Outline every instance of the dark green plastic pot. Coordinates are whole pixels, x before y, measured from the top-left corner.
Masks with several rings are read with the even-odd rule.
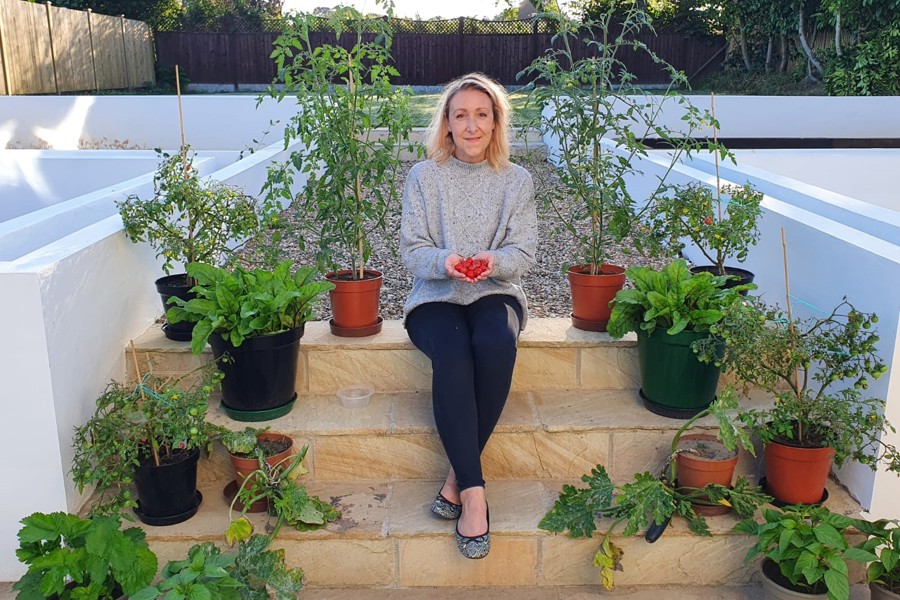
[[[647,408],[655,413],[672,418],[687,419],[708,407],[715,398],[720,369],[713,364],[701,363],[690,347],[692,342],[709,336],[708,332],[683,331],[674,335],[667,334],[665,329],[658,328],[650,335],[640,332],[638,336],[638,355],[642,386],[640,393]]]

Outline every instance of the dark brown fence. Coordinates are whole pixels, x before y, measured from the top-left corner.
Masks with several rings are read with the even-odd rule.
[[[395,83],[409,85],[440,85],[466,72],[481,71],[507,85],[522,84],[515,76],[550,46],[553,34],[538,24],[516,22],[510,33],[489,33],[483,22],[460,17],[455,32],[445,26],[442,33],[404,33],[401,27],[394,35],[393,59],[401,76]],[[156,36],[158,63],[162,66],[180,65],[193,83],[244,84],[271,83],[276,74],[270,56],[273,42],[278,34],[273,32],[243,33],[210,33],[158,32]],[[707,41],[671,34],[645,35],[641,40],[662,58],[692,78],[717,70],[721,59],[724,40]],[[619,56],[641,84],[667,83],[668,77],[646,54],[625,49]],[[311,32],[312,44],[335,43],[334,34],[329,32]],[[339,42],[350,45],[352,36],[344,36]],[[577,54],[585,56],[585,48],[575,48]]]

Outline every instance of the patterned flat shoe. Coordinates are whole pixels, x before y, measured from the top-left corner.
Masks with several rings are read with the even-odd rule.
[[[454,520],[460,517],[462,510],[462,506],[458,504],[453,503],[445,498],[441,493],[438,493],[431,507],[431,511],[438,516],[444,519],[450,520]]]
[[[490,522],[489,509],[487,510],[487,517],[488,531],[481,535],[473,537],[463,536],[459,532],[457,523],[456,536],[456,542],[459,549],[463,556],[470,559],[481,559],[487,556],[490,550],[491,543],[489,530]]]

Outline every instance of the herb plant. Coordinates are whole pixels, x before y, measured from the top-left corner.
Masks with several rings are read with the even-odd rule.
[[[133,195],[116,203],[125,226],[126,235],[134,242],[147,242],[155,249],[157,257],[163,257],[163,271],[169,275],[176,263],[202,262],[209,264],[221,264],[226,258],[233,257],[240,247],[234,240],[244,241],[262,232],[276,216],[280,207],[272,202],[262,203],[238,189],[210,179],[202,179],[193,164],[194,154],[185,146],[180,154],[171,155],[158,149],[161,163],[154,177],[154,196],[145,200]]]
[[[684,259],[677,259],[659,271],[646,267],[634,267],[627,270],[626,275],[634,284],[634,288],[618,291],[606,331],[614,338],[619,338],[632,331],[651,334],[658,328],[665,329],[670,336],[685,330],[701,332],[707,331],[723,318],[725,309],[741,299],[740,291],[753,288],[752,284],[727,289],[722,287],[728,278],[707,273],[691,274]]]
[[[148,587],[130,596],[130,600],[156,600],[160,598],[168,600],[195,598],[203,598],[221,600],[241,600],[239,589],[244,585],[229,574],[229,569],[233,568],[236,556],[223,554],[211,541],[194,546],[189,550],[187,560],[170,561],[161,572],[161,581],[154,586]]]
[[[728,199],[723,199],[719,191],[699,183],[677,186],[668,186],[669,193],[658,196],[647,217],[647,223],[652,239],[662,241],[671,252],[680,253],[685,247],[684,239],[688,239],[695,244],[719,275],[726,275],[725,262],[732,257],[739,262],[744,262],[748,254],[749,247],[756,244],[759,238],[757,221],[761,213],[760,203],[764,195],[747,184],[740,186],[724,186],[721,191]]]
[[[703,147],[719,150],[716,144],[696,142],[691,134],[703,125],[712,123],[711,116],[693,106],[677,90],[687,86],[687,77],[651,51],[637,36],[652,29],[648,15],[634,2],[620,16],[611,8],[604,14],[579,21],[557,14],[545,13],[540,16],[550,20],[558,32],[554,37],[554,45],[518,75],[518,79],[531,81],[530,101],[543,108],[536,118],[526,125],[554,138],[559,147],[550,149],[548,158],[556,167],[559,183],[537,187],[544,190],[543,201],[557,213],[563,230],[573,237],[580,255],[572,259],[585,266],[584,273],[599,274],[611,245],[628,237],[637,221],[664,189],[664,181],[670,170],[688,152]],[[634,198],[628,180],[641,174],[638,162],[649,154],[644,138],[655,137],[669,149],[666,170],[647,197]],[[628,71],[619,55],[636,51],[668,74],[669,82],[662,94],[653,94],[639,87],[635,75]],[[661,123],[662,108],[668,104],[677,105],[684,113],[680,133]],[[587,56],[578,59],[581,44],[587,45]],[[641,248],[643,236],[634,236],[634,242]]]
[[[160,465],[172,461],[176,456],[194,449],[208,449],[214,428],[206,422],[207,405],[210,395],[223,376],[209,365],[201,369],[202,379],[188,388],[179,385],[188,375],[174,382],[147,374],[137,386],[132,387],[116,382],[111,382],[97,400],[95,413],[88,422],[76,429],[73,442],[74,454],[71,472],[79,491],[93,483],[100,495],[91,509],[91,514],[112,513],[136,505],[131,493],[131,486],[137,467],[144,464]]]
[[[198,282],[193,290],[197,297],[190,300],[173,299],[174,306],[167,311],[167,319],[172,323],[191,321],[198,323],[193,329],[191,348],[193,353],[200,354],[206,345],[210,334],[217,333],[237,348],[249,337],[269,335],[296,328],[312,318],[313,305],[318,296],[335,287],[332,283],[325,281],[314,282],[315,270],[309,267],[302,267],[292,274],[292,261],[286,260],[271,271],[261,269],[247,270],[239,266],[231,271],[200,263],[192,263],[187,266],[188,274]]]
[[[750,549],[745,560],[749,561],[760,554],[770,559],[778,566],[781,576],[797,591],[805,593],[821,593],[826,590],[829,600],[847,600],[849,596],[848,560],[867,561],[868,553],[850,546],[846,537],[847,529],[864,527],[866,522],[831,512],[827,508],[798,505],[786,507],[782,510],[765,509],[761,512],[765,522],[761,524],[752,519],[746,519],[735,526],[734,530],[756,537],[756,543]]]
[[[867,397],[864,392],[871,380],[878,379],[888,368],[875,351],[879,338],[873,326],[878,320],[876,315],[859,311],[845,299],[829,313],[821,317],[791,319],[780,309],[751,298],[730,306],[725,317],[710,329],[716,338],[697,342],[700,360],[721,362],[723,368],[745,384],[769,392],[775,399],[774,407],[767,410],[751,409],[740,414],[743,422],[766,443],[783,439],[807,447],[832,447],[835,451],[834,462],[839,467],[849,458],[875,469],[879,463],[891,471],[900,472],[900,452],[885,440],[884,434],[895,431],[884,416],[885,403],[882,399]],[[718,354],[724,346],[724,356]]]
[[[61,600],[114,600],[122,594],[132,594],[149,584],[157,570],[157,559],[147,545],[145,532],[136,526],[121,530],[121,521],[119,516],[96,516],[86,519],[67,513],[55,512],[50,514],[35,513],[21,520],[23,526],[18,533],[20,545],[16,553],[19,561],[27,565],[27,573],[13,586],[19,600],[40,600],[46,598],[57,598]]]
[[[309,33],[322,20],[312,15],[295,14],[287,18],[283,33],[276,39],[272,54],[277,70],[279,87],[272,86],[266,94],[279,100],[293,95],[298,109],[285,130],[285,148],[296,139],[303,143],[301,149],[293,150],[287,162],[270,167],[267,181],[263,189],[268,198],[293,201],[304,218],[299,233],[300,249],[313,242],[317,244],[317,266],[323,271],[350,268],[354,279],[363,279],[365,266],[371,252],[368,237],[373,230],[384,231],[386,215],[397,206],[398,191],[395,180],[400,166],[400,152],[404,144],[413,149],[407,140],[412,127],[408,88],[393,88],[391,78],[400,75],[391,63],[392,36],[390,10],[387,19],[368,19],[351,7],[337,7],[327,19],[327,27],[335,33],[336,44],[312,44]],[[295,172],[308,177],[303,192],[295,199],[291,190]],[[384,135],[376,135],[375,129],[383,130]]]

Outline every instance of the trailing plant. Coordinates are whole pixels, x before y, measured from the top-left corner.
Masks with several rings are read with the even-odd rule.
[[[197,285],[193,288],[196,298],[189,300],[173,299],[174,306],[166,312],[169,323],[192,321],[197,323],[192,332],[191,350],[195,354],[201,354],[211,334],[216,333],[238,348],[248,337],[270,335],[298,327],[313,317],[313,304],[318,297],[335,286],[327,281],[314,281],[316,271],[309,267],[302,267],[292,274],[292,262],[286,259],[272,271],[261,269],[247,270],[239,266],[231,271],[200,263],[192,263],[187,266],[188,275],[196,279]]]
[[[235,563],[235,556],[223,554],[212,542],[205,542],[194,546],[189,550],[187,559],[178,561],[170,561],[164,568],[161,574],[161,581],[153,586],[147,587],[130,596],[130,600],[154,600],[161,598],[168,600],[195,598],[203,598],[221,600],[241,600],[239,589],[244,585],[228,573]]]
[[[276,521],[267,525],[270,536],[273,540],[285,523],[301,531],[313,530],[324,527],[329,522],[339,518],[342,514],[328,503],[308,494],[305,487],[295,481],[298,476],[307,472],[302,463],[309,448],[305,445],[302,450],[286,464],[270,465],[258,453],[258,468],[248,474],[241,484],[229,508],[230,524],[226,532],[226,539],[231,544],[249,539],[252,533],[252,525],[245,515],[253,504],[260,501],[266,501],[269,507],[270,521],[273,515]],[[238,518],[234,518],[235,507],[239,502],[243,507]]]
[[[193,449],[209,449],[211,435],[215,430],[206,420],[208,399],[223,377],[211,363],[174,381],[147,374],[133,387],[112,381],[97,400],[95,414],[83,425],[76,428],[73,443],[74,454],[71,475],[80,492],[92,483],[100,494],[91,508],[91,515],[117,512],[136,505],[131,492],[132,484],[137,467],[148,464],[159,465],[174,461]],[[182,381],[200,374],[200,380],[192,386],[183,386]]]
[[[759,238],[757,222],[761,212],[760,203],[764,197],[749,184],[742,186],[724,186],[720,192],[700,183],[668,186],[668,194],[658,196],[647,217],[647,226],[653,239],[661,242],[672,253],[681,253],[685,246],[685,239],[689,239],[702,253],[719,275],[725,275],[725,261],[732,257],[739,262],[744,262],[748,254],[749,247],[756,244]],[[721,193],[729,196],[724,201]]]
[[[619,16],[613,9],[600,16],[579,21],[551,13],[541,14],[557,31],[553,46],[517,75],[520,80],[528,80],[529,102],[544,108],[526,127],[538,129],[555,140],[548,152],[559,181],[551,185],[537,186],[543,195],[542,200],[559,216],[561,230],[572,236],[579,254],[571,259],[590,268],[590,274],[598,274],[611,245],[628,237],[635,224],[664,189],[664,181],[675,164],[691,151],[703,148],[724,152],[716,143],[694,140],[694,131],[713,122],[712,116],[691,104],[677,89],[687,86],[687,77],[654,53],[639,38],[639,34],[652,30],[649,18],[636,2],[627,6]],[[642,174],[638,165],[648,154],[647,138],[655,138],[669,150],[664,169],[647,197],[634,198],[629,180]],[[663,93],[651,93],[641,88],[634,74],[628,71],[619,55],[636,51],[668,74],[669,81]],[[684,113],[678,132],[663,124],[661,117],[664,108],[671,105]],[[577,58],[575,45],[587,44],[586,58]],[[644,236],[634,236],[633,241],[642,250]]]
[[[607,589],[614,589],[614,571],[622,569],[623,550],[611,538],[618,527],[622,526],[621,536],[632,536],[648,526],[659,530],[665,527],[674,515],[684,518],[693,534],[711,536],[706,519],[695,511],[693,504],[724,505],[732,506],[740,516],[751,516],[760,505],[772,500],[741,476],[732,488],[711,484],[699,489],[676,487],[664,476],[655,476],[649,472],[637,473],[632,481],[618,486],[613,484],[603,465],[597,465],[590,473],[582,476],[586,489],[566,484],[553,507],[542,519],[538,527],[556,533],[567,531],[572,538],[592,537],[597,527],[597,518],[611,520],[602,538],[592,563],[600,569],[601,584]]]
[[[868,563],[866,577],[868,582],[882,587],[895,594],[900,593],[900,521],[883,519],[858,527],[868,538],[856,547],[871,555],[857,559]]]
[[[303,218],[298,237],[301,249],[315,242],[317,266],[321,271],[351,269],[353,279],[363,279],[365,266],[371,252],[369,236],[373,231],[385,231],[385,217],[397,207],[398,191],[396,184],[402,147],[415,148],[407,140],[412,127],[409,105],[410,88],[392,87],[391,78],[400,75],[391,63],[392,34],[391,23],[392,6],[388,4],[388,19],[368,19],[351,7],[337,7],[327,19],[327,27],[334,32],[337,44],[312,43],[309,32],[323,20],[312,15],[294,14],[286,18],[283,33],[275,40],[273,54],[279,85],[270,87],[266,94],[279,101],[293,95],[298,109],[285,130],[285,149],[295,140],[301,142],[300,149],[292,150],[288,162],[271,166],[263,190],[271,202],[278,198],[294,203]],[[302,193],[295,199],[291,187],[297,173],[308,178]]]
[[[741,300],[740,291],[755,288],[753,284],[724,288],[727,277],[705,273],[691,274],[684,259],[676,259],[659,271],[646,267],[634,267],[627,270],[626,275],[634,284],[633,288],[618,291],[606,331],[614,338],[619,338],[632,331],[651,334],[658,328],[665,329],[670,336],[685,330],[702,332],[707,331],[724,317],[726,308]]]
[[[887,371],[887,366],[875,352],[879,338],[873,326],[878,320],[876,315],[859,311],[845,299],[825,316],[803,319],[789,316],[776,306],[768,306],[760,300],[751,298],[730,306],[725,317],[711,328],[714,338],[697,342],[700,361],[716,361],[746,385],[767,391],[775,398],[774,407],[765,410],[753,409],[740,413],[741,420],[766,443],[782,440],[808,447],[832,447],[835,451],[834,463],[839,467],[849,458],[875,469],[880,463],[890,471],[900,472],[900,452],[884,439],[895,430],[884,416],[884,400],[865,396],[870,380],[877,379]]]
[[[286,566],[284,549],[269,549],[271,542],[274,538],[274,534],[270,536],[260,535],[253,535],[238,544],[238,552],[233,567],[229,569],[230,575],[242,583],[244,587],[240,589],[241,600],[294,600],[303,587],[304,572],[298,567],[290,568]]]
[[[169,154],[157,148],[161,161],[154,178],[154,195],[146,200],[134,195],[116,203],[124,224],[126,235],[134,242],[147,242],[163,260],[163,271],[169,275],[177,263],[203,262],[209,264],[219,264],[234,256],[240,247],[235,241],[244,241],[263,232],[278,213],[280,206],[272,201],[260,202],[236,188],[211,179],[202,179],[193,164],[194,156],[189,147],[183,147],[181,154]]]
[[[828,600],[847,600],[849,596],[848,560],[866,562],[869,553],[850,546],[846,537],[849,529],[865,527],[865,521],[834,513],[824,507],[796,505],[786,507],[782,510],[765,509],[761,512],[765,522],[761,524],[752,519],[743,520],[734,527],[736,531],[756,537],[756,541],[744,559],[748,561],[759,555],[767,557],[777,565],[781,575],[797,591],[808,593],[821,593],[827,589]]]
[[[61,512],[48,513],[35,513],[21,520],[23,526],[18,533],[19,547],[16,552],[19,561],[27,565],[27,572],[13,586],[19,600],[38,600],[48,598],[63,600],[114,600],[122,594],[132,594],[149,584],[157,570],[157,559],[147,544],[145,531],[135,526],[122,530],[120,516],[95,516],[87,519]]]

